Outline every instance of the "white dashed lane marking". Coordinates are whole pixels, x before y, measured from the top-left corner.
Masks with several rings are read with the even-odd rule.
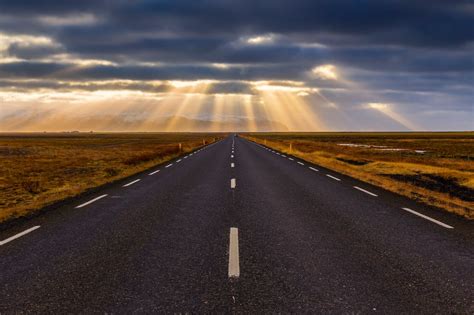
[[[338,178],[328,174],[326,174],[326,176],[333,179],[337,181],[341,181],[342,180]]]
[[[154,171],[148,174],[150,176],[155,174],[161,171],[159,170],[155,170],[157,171]]]
[[[238,228],[234,227],[230,228],[229,251],[228,277],[231,278],[238,278],[240,275],[239,252],[239,251]]]
[[[422,218],[430,221],[438,225],[448,229],[454,229],[454,227],[435,219],[420,213],[409,208],[403,207],[402,209],[415,215]],[[357,186],[352,187],[371,196],[378,197],[378,195],[367,190]],[[286,156],[266,147],[262,147],[266,150],[270,152],[275,153],[282,156],[282,157],[286,157]],[[329,174],[324,174],[328,177],[337,181],[341,181],[342,180],[338,178]],[[313,167],[309,167],[309,169],[313,171],[318,172],[319,170]],[[229,277],[231,277],[230,268],[230,260],[229,263]],[[301,165],[304,165],[304,163],[298,161],[297,163]],[[294,161],[294,159],[290,157],[288,157],[289,160]],[[235,233],[237,234],[237,230]]]
[[[4,245],[10,242],[27,234],[41,227],[39,226],[35,226],[31,228],[17,234],[2,241],[0,241],[0,246]]]
[[[430,221],[441,226],[445,228],[451,229],[455,228],[442,222],[420,213],[408,208],[402,208],[402,209],[420,217]]]
[[[357,186],[352,186],[356,189],[372,196],[376,197],[379,196],[371,192]]]
[[[77,208],[81,208],[88,205],[92,203],[108,196],[107,194],[104,194],[100,196],[93,199],[78,206],[75,207]]]
[[[142,179],[139,179],[135,180],[124,185],[121,187],[127,187],[132,185],[140,181]]]
[[[230,185],[233,190],[236,186],[236,180],[237,179],[233,178],[232,177]]]

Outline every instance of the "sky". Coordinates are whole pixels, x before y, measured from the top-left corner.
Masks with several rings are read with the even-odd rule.
[[[474,130],[474,2],[470,0],[236,0],[169,0],[165,1],[135,0],[88,0],[74,1],[32,0],[0,0],[0,131],[323,131]]]

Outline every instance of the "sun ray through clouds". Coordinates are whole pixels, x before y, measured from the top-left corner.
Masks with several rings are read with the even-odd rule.
[[[210,86],[210,82],[206,81],[198,81],[196,82],[189,82],[190,86],[187,85],[187,83],[172,83],[176,88],[185,87],[184,91],[184,97],[182,101],[176,104],[176,110],[166,126],[164,131],[174,131],[182,129],[182,128],[186,129],[190,126],[179,126],[178,124],[181,119],[183,119],[183,115],[186,114],[190,106],[200,107],[204,100],[202,95],[206,93]]]

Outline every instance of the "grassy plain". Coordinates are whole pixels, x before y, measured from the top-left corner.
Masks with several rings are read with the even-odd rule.
[[[90,188],[123,178],[174,158],[223,137],[223,134],[175,133],[135,133],[123,134],[107,133],[103,134],[83,133],[19,133],[17,134],[0,134],[0,222],[17,217],[25,216],[36,210],[52,203],[81,193]]]
[[[414,132],[384,133],[256,133],[242,134],[248,138],[257,142],[317,164],[422,202],[442,208],[470,219],[474,219],[474,132],[451,132],[429,133]]]

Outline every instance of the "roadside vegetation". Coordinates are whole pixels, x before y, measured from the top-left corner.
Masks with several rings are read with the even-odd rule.
[[[242,134],[246,138],[300,158],[381,187],[424,203],[438,207],[470,219],[474,219],[474,132],[451,132],[437,133],[401,132],[399,133],[256,133]]]
[[[139,133],[119,134],[109,133],[105,134],[81,133],[25,133],[23,134],[0,134],[0,222],[10,219],[27,215],[43,207],[60,200],[80,194],[90,188],[118,180],[147,169],[222,138],[224,134],[174,133]]]

